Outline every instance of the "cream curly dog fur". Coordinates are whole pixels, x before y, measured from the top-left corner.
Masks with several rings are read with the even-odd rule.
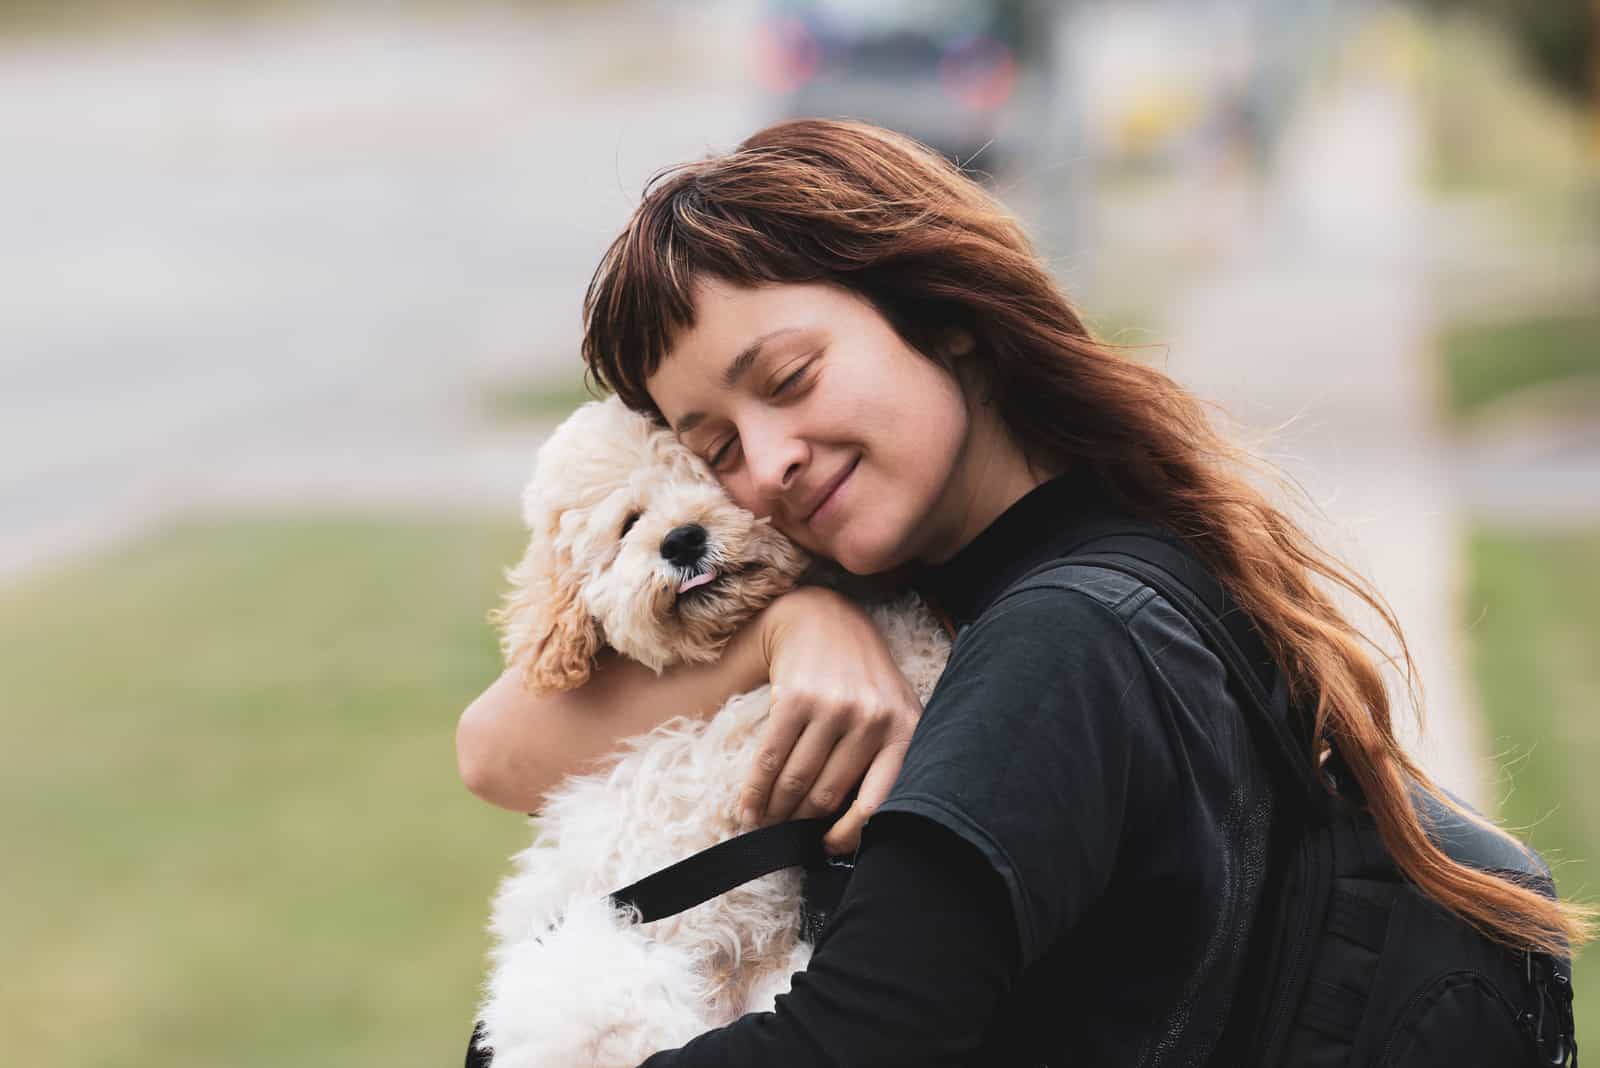
[[[681,716],[623,745],[599,772],[569,779],[547,797],[532,846],[518,855],[494,902],[492,966],[481,1017],[496,1068],[627,1068],[751,1011],[769,1010],[811,954],[799,931],[800,876],[794,869],[767,876],[678,915],[643,925],[605,899],[614,890],[737,833],[736,794],[754,757],[771,696],[766,686],[732,698],[710,719]],[[703,464],[670,434],[614,399],[583,405],[558,428],[540,451],[522,505],[531,536],[526,555],[511,573],[512,589],[497,617],[508,662],[521,665],[529,687],[546,692],[580,685],[603,645],[659,671],[677,662],[714,660],[737,627],[802,578],[809,559],[767,522],[732,504]],[[918,598],[908,594],[869,606],[901,669],[925,701],[948,658],[949,642]]]

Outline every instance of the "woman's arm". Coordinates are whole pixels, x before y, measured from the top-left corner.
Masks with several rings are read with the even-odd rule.
[[[715,664],[677,666],[660,674],[606,651],[583,687],[539,697],[523,688],[519,670],[508,670],[462,713],[457,732],[458,767],[466,786],[484,800],[515,811],[534,812],[554,785],[614,750],[619,740],[645,732],[678,714],[713,714],[730,697],[772,679],[775,699],[762,744],[741,795],[754,826],[834,812],[853,786],[862,786],[856,801],[824,841],[834,853],[855,849],[864,820],[889,791],[921,711],[920,702],[894,664],[883,638],[863,611],[834,591],[803,587],[781,597],[736,634]]]
[[[1005,886],[979,853],[946,829],[916,816],[887,812],[873,821],[839,908],[806,970],[792,976],[790,993],[778,996],[773,1012],[745,1015],[729,1026],[703,1034],[681,1048],[652,1055],[640,1068],[820,1068],[831,1065],[880,1065],[955,1066],[1036,1063],[1018,1050],[1002,1049],[989,1031],[997,1006],[1020,976],[1016,931]]]
[[[761,652],[762,627],[750,624],[736,634],[717,663],[677,665],[661,674],[604,649],[588,682],[574,690],[536,696],[524,686],[520,667],[509,668],[465,710],[459,721],[456,740],[459,773],[468,789],[487,802],[515,811],[532,812],[542,806],[544,796],[567,776],[581,772],[592,762],[611,753],[622,739],[644,733],[679,714],[711,715],[733,694],[752,689],[766,681],[767,666]]]

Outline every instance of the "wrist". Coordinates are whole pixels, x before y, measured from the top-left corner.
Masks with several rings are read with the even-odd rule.
[[[822,587],[805,586],[794,588],[779,597],[765,608],[757,618],[758,646],[764,667],[770,672],[784,638],[799,618],[832,607],[832,603],[843,599],[840,594]]]

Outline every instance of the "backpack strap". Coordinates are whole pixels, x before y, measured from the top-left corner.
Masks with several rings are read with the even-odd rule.
[[[1163,537],[1146,531],[1124,530],[1095,537],[1076,546],[1069,554],[1037,567],[1012,584],[1003,596],[1019,592],[1055,570],[1073,566],[1092,566],[1123,573],[1153,588],[1195,627],[1209,647],[1221,660],[1240,700],[1240,707],[1267,761],[1291,792],[1284,796],[1297,798],[1315,814],[1326,814],[1332,799],[1291,727],[1287,683],[1261,637],[1245,613],[1236,606],[1218,581],[1197,561]]]
[[[1214,577],[1186,553],[1155,533],[1125,531],[1093,538],[1064,558],[1056,559],[1027,573],[1007,593],[1020,589],[1026,581],[1062,566],[1081,565],[1101,566],[1128,574],[1154,587],[1196,626],[1230,671],[1250,693],[1253,709],[1277,739],[1272,751],[1283,753],[1297,769],[1305,767],[1283,711],[1280,676],[1263,640],[1249,619],[1237,608]],[[1436,846],[1457,863],[1513,879],[1552,899],[1556,896],[1551,872],[1541,858],[1528,847],[1486,829],[1415,784],[1410,797],[1419,819]],[[1466,802],[1444,790],[1454,804],[1471,812]],[[1170,579],[1177,579],[1182,586],[1175,589]]]

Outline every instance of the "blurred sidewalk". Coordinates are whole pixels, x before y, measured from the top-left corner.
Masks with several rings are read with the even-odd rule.
[[[1267,456],[1300,483],[1324,515],[1310,520],[1314,536],[1373,581],[1398,617],[1423,682],[1426,733],[1419,739],[1401,687],[1391,686],[1397,731],[1437,781],[1492,812],[1495,788],[1483,759],[1477,714],[1465,676],[1457,605],[1461,571],[1459,505],[1450,475],[1450,459],[1437,427],[1431,336],[1435,316],[1427,283],[1422,178],[1423,135],[1416,105],[1394,81],[1366,72],[1312,96],[1288,128],[1275,173],[1267,180],[1257,225],[1237,242],[1217,272],[1185,293],[1169,317],[1170,372],[1224,409]],[[1351,611],[1387,649],[1368,612]]]

